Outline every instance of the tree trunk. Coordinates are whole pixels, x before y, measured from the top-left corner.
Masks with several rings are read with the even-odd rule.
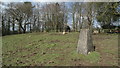
[[[7,33],[9,36],[10,32],[10,21],[11,23],[10,19],[10,17],[8,21],[7,24],[8,22],[7,27]]]
[[[13,21],[12,25],[12,29],[14,35],[15,27],[15,23]]]
[[[25,27],[24,29],[23,27],[21,23],[20,22],[20,27],[22,30],[24,34],[26,31]]]
[[[18,33],[21,34],[21,28],[19,24],[19,29],[18,29]],[[19,23],[20,24],[20,23]]]
[[[30,30],[30,34],[32,31],[32,27],[31,26],[32,26],[30,22],[30,27],[29,26]]]
[[[5,31],[6,33],[5,29],[6,31],[5,26],[4,20],[2,15],[2,36],[6,35]]]
[[[73,19],[73,31],[75,31],[75,23],[74,12],[72,17]]]
[[[21,29],[22,23],[22,19],[18,19],[20,20],[16,20],[20,23],[18,24],[19,26],[18,33],[21,34],[22,33]]]

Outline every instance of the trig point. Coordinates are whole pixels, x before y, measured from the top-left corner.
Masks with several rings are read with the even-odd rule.
[[[92,39],[90,35],[91,33],[89,29],[81,29],[80,33],[77,47],[77,51],[78,53],[87,55],[88,53],[89,52],[94,51],[94,47],[92,41]]]

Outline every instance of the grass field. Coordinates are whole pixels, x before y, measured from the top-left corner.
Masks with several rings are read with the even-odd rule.
[[[78,39],[79,33],[75,32],[71,33],[68,34],[64,35],[63,35],[60,33],[34,33],[24,34],[14,35],[4,36],[2,39],[2,50],[3,66],[10,66],[8,65],[15,66],[117,66],[118,64],[118,35],[116,34],[101,34],[93,35],[93,42],[96,47],[95,52],[91,52],[90,54],[86,55],[78,54],[76,50]]]

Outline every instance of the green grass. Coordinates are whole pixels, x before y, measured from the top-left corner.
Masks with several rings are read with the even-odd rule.
[[[36,66],[34,65],[41,66],[77,66],[81,65],[86,66],[84,65],[88,66],[103,65],[117,65],[117,58],[116,56],[118,55],[117,50],[117,35],[109,35],[103,34],[93,35],[93,42],[96,47],[96,51],[89,53],[91,54],[86,55],[78,54],[76,50],[79,34],[80,33],[74,32],[68,34],[62,35],[62,33],[34,33],[24,34],[14,35],[4,36],[2,39],[2,44],[3,61],[3,65],[5,65],[10,66],[8,65],[17,66]],[[109,62],[110,59],[110,62],[114,62],[113,64]],[[108,56],[105,55],[108,54]]]

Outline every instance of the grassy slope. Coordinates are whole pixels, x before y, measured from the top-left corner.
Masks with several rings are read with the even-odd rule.
[[[77,54],[76,50],[79,33],[71,33],[64,35],[63,35],[59,33],[31,33],[29,34],[22,34],[18,35],[4,36],[3,39],[3,43],[2,41],[3,47],[2,51],[3,53],[3,65],[22,66],[35,66],[33,65],[42,66],[40,65],[47,66],[76,66],[80,65],[84,66],[88,65],[89,66],[104,65],[102,66],[108,65],[112,66],[113,65],[118,65],[117,63],[118,58],[117,57],[118,53],[117,52],[117,35],[107,35],[105,34],[93,35],[94,44],[96,47],[96,51],[89,54],[90,55],[84,56],[86,55]]]

